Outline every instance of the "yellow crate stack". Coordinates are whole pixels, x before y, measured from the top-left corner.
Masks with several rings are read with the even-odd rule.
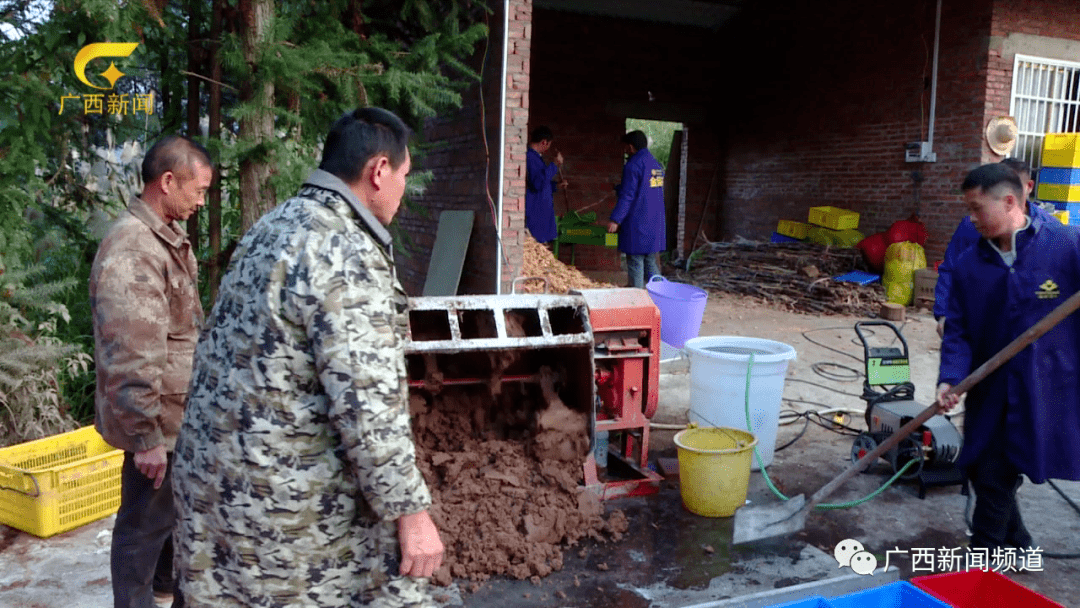
[[[125,453],[108,445],[92,426],[74,431],[0,449],[0,522],[43,538],[67,531],[115,513],[120,505],[120,475]]]
[[[802,222],[787,220],[779,220],[776,231],[778,233],[785,236],[801,240],[805,240],[807,238],[810,225]]]
[[[827,206],[809,208],[809,223],[839,231],[857,229],[859,222],[859,213],[835,207]]]
[[[1078,146],[1078,137],[1080,133],[1047,133],[1044,138],[1041,162],[1041,167],[1080,167],[1080,146]]]
[[[1038,174],[1039,182],[1036,195],[1039,200],[1053,203],[1058,210],[1067,213],[1066,223],[1072,225],[1080,225],[1080,133],[1047,133],[1044,138],[1041,162],[1041,167]]]

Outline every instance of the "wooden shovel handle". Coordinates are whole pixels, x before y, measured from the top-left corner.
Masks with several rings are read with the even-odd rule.
[[[1001,350],[955,386],[949,389],[948,394],[962,395],[1021,351],[1047,332],[1080,307],[1080,292],[1074,294]],[[838,487],[877,459],[937,413],[940,404],[936,401],[897,430],[884,441],[812,495],[805,508],[811,509],[835,491]]]

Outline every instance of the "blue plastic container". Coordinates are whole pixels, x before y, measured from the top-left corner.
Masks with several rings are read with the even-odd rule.
[[[858,592],[827,600],[829,606],[833,608],[951,608],[950,605],[937,599],[907,582],[901,581],[876,588]]]
[[[801,240],[796,238],[781,234],[777,232],[773,232],[771,238],[770,242],[775,243],[798,242],[802,242]]]
[[[834,277],[833,280],[843,282],[853,282],[862,285],[868,285],[875,282],[880,281],[881,277],[880,275],[859,271],[852,271],[848,273]]]
[[[705,291],[697,287],[667,280],[661,276],[655,276],[645,285],[648,292],[661,314],[661,340],[674,348],[682,348],[687,340],[698,336],[708,296]]]
[[[782,604],[773,605],[766,608],[831,608],[831,604],[822,597],[818,596],[811,597]]]

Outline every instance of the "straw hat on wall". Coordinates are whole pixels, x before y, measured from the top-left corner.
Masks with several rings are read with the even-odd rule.
[[[986,129],[986,140],[991,150],[997,155],[1005,156],[1015,147],[1018,134],[1018,128],[1015,119],[1010,116],[999,116],[991,119],[988,123]]]

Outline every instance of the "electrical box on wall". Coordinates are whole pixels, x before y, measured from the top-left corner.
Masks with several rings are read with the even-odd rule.
[[[936,162],[936,153],[932,152],[931,146],[930,142],[913,142],[905,144],[905,162]]]

